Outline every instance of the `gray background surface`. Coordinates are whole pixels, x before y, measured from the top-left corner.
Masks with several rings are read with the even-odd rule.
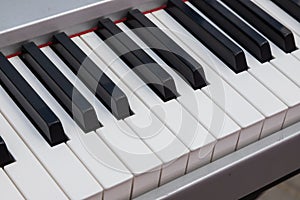
[[[259,198],[256,200],[300,200],[300,175],[299,175],[290,179],[267,191]]]
[[[0,18],[2,19],[0,25],[0,33],[4,30],[16,27],[20,25],[24,25],[24,24],[45,18],[53,15],[71,10],[90,4],[103,1],[104,0],[10,0],[8,1],[2,0],[0,10]]]

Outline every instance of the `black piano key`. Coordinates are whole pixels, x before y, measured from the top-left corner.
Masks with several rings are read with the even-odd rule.
[[[188,66],[178,58],[177,54],[176,54],[165,46],[153,35],[146,29],[137,28],[137,27],[141,27],[141,23],[140,25],[136,20],[132,19],[126,21],[127,26],[131,28],[133,32],[137,35],[163,60],[172,68],[182,75],[184,79],[188,83],[195,89],[198,89],[203,87],[207,85],[205,81],[197,82],[197,80],[200,80],[204,77],[201,75],[205,73],[203,72],[204,73],[198,71],[194,72],[190,71]]]
[[[271,60],[272,58],[270,46],[267,40],[256,31],[250,27],[234,14],[216,0],[191,0],[190,2],[198,9],[202,12],[208,17],[217,25],[221,28],[229,35],[238,42],[246,49],[255,57],[261,62],[265,62]]]
[[[114,39],[119,40],[111,44],[111,48],[115,51],[117,51],[117,53],[120,57],[140,78],[146,83],[165,101],[176,98],[177,93],[175,83],[172,77],[160,66],[143,50],[130,38],[118,27],[109,19],[101,19],[99,22],[100,29],[106,29],[109,33],[105,38],[101,31],[96,31],[96,33],[105,39],[114,40]],[[124,50],[128,52],[123,52],[124,54],[119,50],[122,45],[124,45]],[[114,36],[114,38],[111,37]]]
[[[62,125],[59,119],[25,80],[18,72],[14,67],[6,58],[1,52],[0,54],[0,70],[1,84],[2,86],[12,98],[18,106],[30,120],[34,126],[38,129],[41,134],[47,141],[51,146],[67,141],[67,137],[64,132]]]
[[[271,0],[284,10],[292,16],[299,22],[300,22],[300,0]]]
[[[145,66],[145,64],[140,60],[131,52],[118,40],[115,38],[111,36],[113,36],[108,30],[104,29],[100,29],[96,31],[95,31],[97,35],[103,39],[116,54],[136,73],[143,79],[146,83],[163,101],[167,101],[176,98],[177,92],[173,85],[173,80],[170,80],[164,79],[168,81],[165,83],[160,83],[155,85],[155,84],[147,82],[141,77],[150,77],[152,72],[148,70],[149,66]],[[160,81],[158,80],[153,81],[157,83]],[[150,78],[154,80],[155,77]],[[151,69],[155,71],[155,68]],[[171,90],[170,88],[174,88],[174,89]]]
[[[85,54],[65,33],[59,33],[53,36],[54,40],[54,44],[51,46],[58,55],[78,77],[97,98],[98,100],[102,102],[105,107],[118,119],[123,119],[131,115],[130,107],[126,96],[114,82]]]
[[[228,6],[249,23],[267,37],[273,42],[280,48],[287,53],[293,52],[296,48],[293,33],[287,28],[259,7],[254,3],[249,0],[223,0],[226,4]]]
[[[140,24],[140,28],[144,27],[158,40],[172,53],[183,63],[184,63],[186,67],[185,69],[179,68],[177,67],[176,69],[181,75],[185,77],[195,90],[206,86],[207,82],[205,76],[204,71],[201,65],[196,61],[188,54],[178,45],[161,30],[150,20],[146,17],[143,13],[136,9],[135,9],[128,12],[128,18],[136,20],[138,23],[135,24]]]
[[[180,0],[169,0],[167,6],[166,11],[180,23],[189,31],[200,41],[217,56],[231,68],[234,72],[238,73],[244,71],[248,69],[245,56],[243,50],[233,43],[230,39],[225,36],[202,17],[186,4]]]
[[[0,167],[3,167],[13,162],[14,162],[14,158],[13,157],[10,153],[4,141],[0,135]],[[6,130],[1,130],[4,131]]]
[[[95,130],[100,127],[94,108],[92,106],[81,94],[67,79],[47,57],[33,42],[23,44],[22,48],[24,53],[20,56],[30,69],[44,85],[66,111],[82,129],[86,132],[90,131]]]

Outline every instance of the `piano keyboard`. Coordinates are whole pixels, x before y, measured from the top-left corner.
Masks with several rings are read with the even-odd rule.
[[[300,23],[300,3],[296,0],[192,0],[188,1],[168,0],[167,4],[159,9],[149,12],[142,12],[138,9],[130,9],[125,18],[115,23],[109,18],[102,17],[95,28],[69,38],[65,32],[55,33],[47,45],[39,46],[34,42],[26,42],[22,44],[20,53],[6,57],[0,52],[0,75],[1,79],[0,96],[0,165],[1,199],[132,199],[204,166],[273,134],[278,131],[300,121]]]

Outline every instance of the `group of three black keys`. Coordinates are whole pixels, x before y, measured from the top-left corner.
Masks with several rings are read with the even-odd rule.
[[[23,45],[20,57],[32,72],[57,100],[64,109],[85,132],[95,130],[101,126],[93,107],[32,41]],[[51,47],[96,97],[100,101],[104,104],[117,119],[123,119],[132,115],[127,97],[115,84],[64,32],[54,35]],[[109,46],[163,101],[167,101],[177,97],[176,87],[173,78],[161,67],[142,49],[109,19],[105,18],[99,21],[98,28],[95,32],[100,38],[107,41]],[[0,82],[2,86],[51,146],[67,141],[68,139],[58,118],[18,72],[2,53],[0,53]],[[191,87],[195,89],[200,89],[208,84],[202,67],[189,55],[141,12],[136,9],[128,12],[128,16],[124,23],[130,28],[159,56],[171,67],[183,76]],[[237,74],[248,69],[243,50],[190,7],[180,0],[169,0],[165,10]],[[272,59],[272,54],[267,40],[217,0],[190,0],[192,4],[261,62],[266,62]],[[289,53],[296,49],[295,43],[292,32],[249,0],[221,0],[228,6],[285,52]],[[273,1],[282,6],[300,21],[300,2],[295,8],[299,11],[294,13],[296,1],[292,0],[285,1],[275,0]],[[0,155],[1,159],[0,166],[3,166],[13,160],[6,147],[5,143],[0,136]]]

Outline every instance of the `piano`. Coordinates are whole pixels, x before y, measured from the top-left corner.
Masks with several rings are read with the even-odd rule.
[[[155,199],[255,199],[261,192],[298,173],[300,169],[300,74],[300,0],[108,0],[22,1],[3,1],[1,6],[0,45],[0,199],[80,199],[117,200],[134,199],[138,200]]]

